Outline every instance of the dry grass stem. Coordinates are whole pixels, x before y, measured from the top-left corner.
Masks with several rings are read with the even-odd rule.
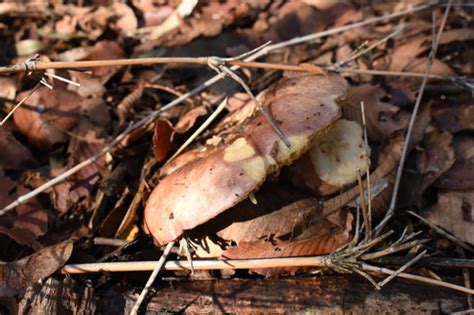
[[[429,278],[417,275],[402,272],[397,275],[398,277],[406,279],[413,280],[431,285],[443,287],[461,292],[468,294],[474,294],[474,290],[461,286]],[[374,266],[363,263],[360,267],[365,271],[379,273],[392,275],[397,271],[395,271],[387,268],[379,267]]]
[[[382,281],[378,283],[380,287],[382,287],[395,278],[395,277],[403,272],[422,258],[427,252],[427,250],[425,250],[419,254],[411,260],[398,269],[397,270]]]
[[[444,14],[436,39],[433,38],[433,42],[426,66],[423,79],[419,90],[412,114],[411,115],[404,143],[402,152],[396,174],[390,205],[388,210],[384,218],[376,228],[376,233],[380,232],[391,217],[393,216],[396,205],[398,194],[400,184],[406,158],[409,148],[412,134],[418,111],[420,107],[428,77],[431,71],[431,68],[435,58],[440,40],[442,34],[451,8],[452,0],[450,0]]]
[[[150,289],[163,266],[166,261],[167,257],[171,250],[174,245],[174,242],[169,242],[171,243],[168,243],[162,255],[159,260],[156,264],[151,275],[150,276],[144,288],[140,294],[135,304],[130,313],[131,315],[135,315],[137,314],[139,309]]]
[[[206,120],[180,147],[168,160],[166,164],[172,161],[177,156],[182,152],[208,127],[215,119],[225,108],[227,104],[227,98],[221,102],[217,108]]]
[[[412,211],[407,211],[409,214],[417,218],[437,233],[456,244],[462,248],[471,252],[474,252],[474,248],[470,246],[470,245],[459,239],[453,235],[445,231],[441,228],[433,224],[429,221],[423,217],[416,213]]]

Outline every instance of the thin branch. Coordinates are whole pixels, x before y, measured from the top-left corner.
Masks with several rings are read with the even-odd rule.
[[[453,235],[445,231],[441,228],[435,225],[423,217],[416,213],[412,211],[407,211],[409,214],[417,218],[429,227],[434,231],[439,234],[456,244],[466,250],[471,251],[469,252],[474,252],[474,248],[472,247],[468,244],[459,239]]]
[[[160,109],[152,112],[147,116],[131,125],[98,153],[92,157],[83,161],[57,177],[54,178],[30,192],[20,197],[2,209],[0,211],[0,216],[13,209],[17,206],[23,203],[58,183],[63,181],[83,168],[95,162],[96,160],[109,151],[128,136],[131,132],[148,124],[157,118],[163,112],[186,100],[187,98],[200,92],[224,78],[224,74],[221,73],[209,79],[201,85],[187,93],[184,94],[166,105]],[[378,17],[371,18],[358,22],[328,30],[300,37],[265,47],[252,56],[247,57],[244,61],[247,62],[253,61],[269,53],[286,47],[295,45],[325,37],[346,31],[352,29],[400,17],[433,7],[436,3],[431,3],[418,6],[414,8],[401,11]],[[2,72],[6,73],[14,71],[18,72],[24,70],[15,70],[17,67],[22,68],[24,64],[8,66]],[[239,67],[235,66],[230,69],[235,70]]]
[[[41,88],[41,84],[39,81],[32,90],[16,104],[12,110],[8,113],[0,123],[0,126],[4,126],[2,125],[12,116],[15,111],[31,97],[33,93],[39,89],[40,86]]]
[[[145,286],[139,296],[133,308],[130,313],[131,315],[135,315],[137,314],[139,309],[150,289],[163,266],[166,261],[167,257],[171,250],[174,244],[174,240],[173,242],[168,243],[162,255],[154,268],[152,273],[149,278]]]
[[[424,75],[417,97],[412,114],[410,118],[409,124],[400,160],[396,174],[390,205],[388,210],[384,218],[376,228],[376,233],[380,232],[391,217],[393,216],[396,205],[400,183],[406,158],[410,144],[412,134],[418,111],[420,107],[428,77],[432,67],[437,51],[439,42],[445,26],[451,8],[452,0],[450,0],[444,14],[436,39],[433,39],[433,44],[429,55]]]
[[[427,250],[425,250],[419,254],[411,260],[398,269],[397,270],[382,281],[378,283],[380,287],[382,287],[392,280],[397,276],[421,259],[427,252]]]
[[[117,247],[124,246],[130,243],[130,241],[122,240],[123,239],[111,238],[99,237],[95,237],[93,240],[94,244],[97,245],[115,246]]]
[[[347,57],[336,63],[327,70],[330,70],[337,69],[361,56],[374,49],[380,45],[388,41],[388,40],[397,36],[402,32],[406,25],[402,24],[397,27],[396,26],[395,31],[394,31],[378,41],[366,48],[358,51],[354,54],[350,55]]]
[[[219,105],[217,108],[206,120],[181,146],[173,155],[173,156],[169,158],[166,164],[170,162],[184,150],[189,146],[189,144],[197,138],[215,119],[225,108],[227,104],[227,98],[225,98]]]
[[[302,257],[268,258],[241,260],[194,260],[193,263],[194,270],[245,269],[266,268],[289,267],[313,267],[326,268],[331,267],[335,264],[329,254],[324,256]],[[154,270],[158,263],[155,261],[141,261],[139,262],[116,262],[100,263],[78,264],[72,264],[64,266],[60,271],[64,274],[80,274],[94,272],[120,272],[143,271]],[[457,285],[437,280],[402,272],[397,275],[398,277],[413,280],[432,285],[444,287],[469,294],[474,294],[474,290]],[[162,267],[163,270],[191,270],[190,262],[181,260],[179,261],[167,261]],[[362,262],[359,269],[369,272],[381,273],[390,275],[395,273],[396,271],[386,268],[373,266]]]
[[[394,246],[393,244],[389,247],[385,249],[376,252],[365,254],[360,257],[361,260],[371,260],[375,259],[401,251],[407,250],[414,247],[415,246],[423,244],[431,240],[429,239],[424,239],[420,240],[417,240],[397,245]]]
[[[468,294],[474,294],[474,290],[457,285],[425,277],[417,275],[410,274],[402,272],[396,276],[401,278],[418,281],[424,283],[436,286],[444,287],[450,289],[451,289]],[[396,271],[386,268],[373,266],[364,263],[361,265],[361,269],[372,272],[387,274],[391,275],[395,273]]]

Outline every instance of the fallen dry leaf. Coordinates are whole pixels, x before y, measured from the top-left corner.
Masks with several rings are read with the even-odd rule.
[[[267,175],[276,172],[284,165],[290,164],[307,150],[312,140],[340,116],[340,108],[335,102],[346,93],[347,81],[336,75],[331,75],[327,78],[312,76],[308,76],[289,79],[283,79],[259,96],[264,106],[274,118],[291,143],[291,148],[287,147],[269,125],[263,115],[259,114],[246,121],[235,135],[222,147],[210,152],[208,156],[188,163],[160,181],[150,196],[145,211],[145,229],[162,245],[179,237],[183,231],[191,229],[207,221],[245,199],[263,183]]]
[[[457,237],[462,240],[469,243],[474,244],[474,190],[466,190],[464,191],[442,191],[438,192],[438,200],[437,204],[430,208],[424,215],[430,222],[443,228]]]
[[[65,133],[70,131],[76,126],[79,116],[78,114],[81,102],[81,98],[77,94],[61,89],[57,89],[51,90],[45,87],[41,87],[35,91],[23,105],[15,111],[13,115],[14,121],[19,130],[28,137],[31,143],[40,148],[47,149],[57,143],[65,142],[69,139],[69,135]],[[30,92],[26,91],[21,93],[17,96],[17,100],[20,100]]]
[[[62,267],[70,257],[73,249],[73,242],[68,240],[40,250],[29,256],[13,262],[5,263],[0,263],[0,295],[5,296],[14,296],[18,294],[22,294],[28,287],[48,277]]]
[[[423,175],[423,182],[421,186],[418,190],[418,193],[421,193],[435,181],[439,177],[455,163],[455,157],[454,150],[451,144],[452,140],[452,135],[447,132],[440,132],[434,131],[425,135],[425,138],[421,144],[424,150],[420,153],[420,157],[418,161],[418,172]]]
[[[474,189],[474,140],[471,136],[461,134],[454,137],[453,142],[455,162],[446,172],[444,172],[434,185],[439,188],[448,189],[456,189],[463,190]]]
[[[0,233],[7,235],[21,245],[25,245],[37,250],[41,249],[42,245],[37,242],[37,238],[44,235],[47,231],[48,221],[48,214],[35,197],[16,207],[16,215],[12,213],[4,215],[1,220]],[[29,192],[29,189],[12,181],[9,177],[0,174],[0,207],[4,207],[20,196]]]
[[[400,113],[399,108],[381,100],[388,95],[381,87],[365,84],[366,85],[355,86],[351,87],[348,92],[347,99],[343,107],[343,112],[346,119],[357,121],[362,126],[361,102],[364,102],[368,138],[373,141],[379,141],[388,137],[397,131],[406,127],[408,122],[408,115],[405,113]]]
[[[263,258],[288,257],[320,255],[330,253],[350,241],[353,217],[349,212],[340,215],[341,226],[331,224],[326,220],[315,226],[310,227],[319,232],[307,238],[303,239],[285,241],[269,238],[269,239],[252,242],[240,242],[237,246],[231,247],[222,253],[222,259],[240,259]],[[289,274],[293,275],[298,272],[309,271],[311,267],[283,267],[279,268],[252,269],[250,270],[268,277]]]
[[[458,106],[454,106],[450,104],[441,104],[438,106],[433,106],[432,114],[432,118],[435,125],[439,128],[453,133],[465,130],[474,130],[474,104],[463,104]]]
[[[175,136],[180,135],[185,133],[193,127],[195,123],[198,118],[207,114],[207,110],[201,106],[192,109],[182,116],[176,125],[177,126],[172,126],[171,122],[164,118],[158,119],[155,123],[153,138],[153,148],[157,161],[163,161],[166,157],[168,153],[171,149],[173,145]]]
[[[3,150],[0,150],[0,163],[4,170],[23,170],[29,168],[35,168],[38,164],[37,160],[34,157],[29,149],[16,139],[12,132],[12,127],[10,123],[7,123],[0,128],[0,146]]]

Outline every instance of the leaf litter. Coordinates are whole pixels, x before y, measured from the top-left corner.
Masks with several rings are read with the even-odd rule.
[[[433,37],[431,14],[407,16],[404,31],[346,64],[363,72],[319,75],[246,68],[238,72],[292,143],[288,149],[239,86],[224,79],[217,86],[187,98],[186,103],[161,114],[159,119],[128,132],[110,152],[99,158],[93,157],[129,126],[210,78],[210,71],[193,66],[173,65],[109,66],[89,69],[54,70],[54,74],[81,84],[77,86],[52,79],[53,89],[41,85],[1,128],[0,206],[5,206],[85,160],[94,159],[92,163],[1,217],[0,230],[9,247],[1,251],[4,295],[21,297],[27,287],[52,275],[66,263],[95,262],[114,251],[109,247],[96,247],[89,241],[96,236],[131,238],[151,233],[155,245],[164,245],[183,237],[188,240],[192,251],[184,255],[194,259],[242,259],[337,255],[340,246],[349,247],[360,231],[355,225],[357,213],[370,205],[374,221],[380,219],[388,208],[407,125],[421,79],[371,75],[369,69],[423,73]],[[361,9],[360,5],[326,1],[279,2],[270,1],[250,2],[230,1],[199,3],[188,14],[176,19],[179,2],[133,1],[129,3],[86,5],[0,3],[0,22],[12,26],[0,34],[6,48],[0,52],[1,65],[24,63],[19,48],[28,50],[27,57],[36,52],[58,61],[98,60],[150,56],[212,56],[233,57],[271,40],[278,42],[359,21],[380,12],[388,13],[402,9],[402,3],[374,3]],[[424,227],[418,219],[401,220],[407,208],[415,210],[462,241],[472,245],[472,91],[462,88],[453,93],[453,81],[432,79],[425,95],[407,161],[399,206],[389,228],[398,229]],[[300,65],[308,71],[334,65],[397,30],[395,21],[352,29],[297,46],[285,46],[261,60],[270,63]],[[472,9],[461,7],[450,14],[431,73],[448,77],[472,75],[472,22],[465,17]],[[31,90],[37,77],[21,74],[0,76],[2,118]],[[167,160],[227,95],[227,109],[174,160]],[[315,268],[297,267],[255,268],[250,271],[269,277],[308,273]],[[119,260],[133,260],[154,249],[151,241],[138,237],[138,248],[118,256]],[[458,257],[444,248],[436,248],[436,239],[425,247],[452,259]],[[87,226],[88,234],[70,241],[73,232]],[[384,240],[377,249],[394,246],[394,241]],[[44,270],[31,277],[33,270]],[[150,88],[154,84],[166,89]]]

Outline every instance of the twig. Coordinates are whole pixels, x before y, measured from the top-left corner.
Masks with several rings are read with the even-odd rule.
[[[172,157],[170,157],[166,163],[169,163],[185,149],[188,147],[191,142],[195,140],[195,138],[199,136],[214,120],[219,114],[223,111],[227,104],[227,98],[225,98],[219,105],[217,108],[206,120],[186,141],[186,142],[182,144],[178,150],[174,153]]]
[[[324,256],[302,257],[268,258],[241,260],[194,260],[193,263],[194,270],[244,269],[265,268],[290,267],[316,267],[325,268],[332,267],[334,263],[331,255]],[[142,261],[138,262],[111,262],[105,263],[73,264],[64,266],[60,271],[64,274],[80,274],[92,272],[121,272],[144,271],[154,270],[158,263],[155,261]],[[469,294],[474,294],[474,290],[441,281],[402,272],[397,277],[418,281],[432,285],[444,287]],[[192,270],[188,261],[181,260],[179,261],[167,261],[162,267],[163,270]],[[392,274],[396,272],[387,268],[373,266],[362,262],[359,269],[369,272],[373,272],[387,274]]]
[[[410,118],[409,124],[400,160],[396,174],[390,205],[388,210],[384,218],[376,228],[376,233],[380,232],[391,217],[393,216],[396,205],[398,194],[400,184],[405,162],[409,147],[414,126],[423,96],[429,73],[431,72],[431,68],[435,58],[440,40],[442,34],[451,8],[452,0],[449,0],[448,6],[447,6],[436,38],[433,43],[428,59],[424,75],[417,97],[412,114]]]
[[[407,211],[409,214],[417,218],[429,227],[434,231],[439,234],[456,244],[466,250],[471,251],[469,252],[474,252],[474,248],[473,248],[469,245],[456,237],[453,235],[445,231],[439,227],[435,225],[423,217],[416,213],[412,211]]]
[[[168,243],[162,255],[154,268],[152,273],[149,278],[145,286],[139,296],[133,308],[130,313],[132,315],[136,315],[143,301],[148,293],[156,278],[159,272],[163,266],[166,261],[167,257],[173,246],[174,245],[174,241],[169,243]]]
[[[33,93],[39,89],[40,86],[41,88],[41,84],[39,81],[32,90],[16,104],[12,110],[8,113],[0,123],[0,126],[4,126],[2,125],[12,116],[15,111],[31,97]]]
[[[369,163],[370,157],[366,149],[369,148],[368,139],[368,135],[366,121],[365,109],[365,105],[363,101],[361,101],[361,110],[362,122],[364,142],[365,147],[364,150],[365,160],[366,172],[367,194],[367,216],[368,218],[366,234],[367,235],[366,240],[367,241],[372,239],[372,190],[370,174],[370,170]]]
[[[401,278],[413,280],[433,285],[447,288],[455,290],[461,292],[469,294],[474,294],[474,290],[457,285],[425,277],[417,275],[410,274],[402,272],[396,275]],[[361,264],[361,269],[372,272],[387,274],[392,274],[396,271],[386,268],[373,266],[365,263]]]
[[[427,250],[425,250],[419,254],[411,260],[405,264],[389,276],[382,281],[378,283],[380,287],[382,287],[392,280],[397,276],[421,259],[427,252]]]
[[[125,240],[113,238],[95,237],[93,240],[95,245],[99,245],[116,246],[118,247],[126,245],[130,243],[130,242]]]
[[[358,170],[357,174],[357,178],[359,191],[360,201],[360,205],[362,212],[366,233],[365,234],[365,240],[366,242],[370,240],[371,236],[370,234],[371,228],[369,221],[368,213],[365,200],[365,194],[360,173]]]
[[[185,100],[189,97],[198,93],[219,81],[224,77],[224,74],[218,74],[205,82],[201,85],[187,93],[184,94],[166,105],[160,109],[152,112],[147,116],[131,125],[98,153],[92,157],[83,161],[62,174],[54,178],[30,192],[21,196],[7,206],[0,210],[0,216],[13,209],[17,206],[69,177],[85,167],[93,163],[104,154],[108,152],[119,143],[126,138],[126,136],[135,130],[149,123],[155,119],[163,112],[171,108]],[[286,47],[299,44],[343,32],[347,30],[396,18],[430,8],[436,4],[431,3],[418,6],[414,8],[392,13],[384,16],[371,18],[358,22],[328,30],[296,38],[276,44],[270,45],[253,55],[246,58],[245,62],[253,61],[273,51]],[[7,73],[13,71],[24,71],[22,70],[15,70],[15,68],[23,68],[23,65],[15,65],[7,67],[0,67],[0,71]],[[235,65],[232,70],[238,69]]]
[[[427,258],[423,258],[419,263],[420,266],[434,267],[447,268],[461,268],[474,269],[474,260],[470,259],[452,258],[429,257]],[[371,262],[379,264],[388,265],[403,265],[410,259],[406,257],[394,256],[376,258],[371,260]]]
[[[331,267],[333,261],[330,255],[322,256],[302,257],[267,258],[251,259],[227,260],[194,260],[192,264],[195,270],[241,269],[265,268],[307,266],[305,267]],[[145,271],[154,270],[157,263],[156,261],[137,261],[135,262],[114,262],[100,263],[74,264],[66,265],[60,270],[64,274],[78,274],[96,272],[115,272],[138,271]],[[162,268],[164,270],[191,270],[191,264],[186,260],[180,260],[178,261],[167,261]]]
[[[379,258],[388,255],[392,254],[397,252],[406,250],[418,245],[426,243],[431,240],[429,239],[424,239],[420,240],[417,240],[397,245],[392,245],[389,247],[385,249],[376,252],[365,254],[360,257],[361,260],[371,260]]]
[[[399,35],[403,30],[406,26],[404,24],[400,24],[394,31],[365,49],[360,50],[354,54],[347,57],[331,66],[330,66],[328,70],[333,70],[337,71],[337,69],[350,62],[356,59],[362,55],[374,49],[378,46],[384,43],[390,39],[395,37]]]
[[[290,142],[281,129],[275,122],[271,115],[266,111],[258,100],[253,94],[250,89],[241,78],[228,68],[226,66],[222,66],[221,69],[229,76],[235,81],[240,84],[255,103],[258,109],[263,115],[272,128],[283,141],[287,147],[292,147]]]

